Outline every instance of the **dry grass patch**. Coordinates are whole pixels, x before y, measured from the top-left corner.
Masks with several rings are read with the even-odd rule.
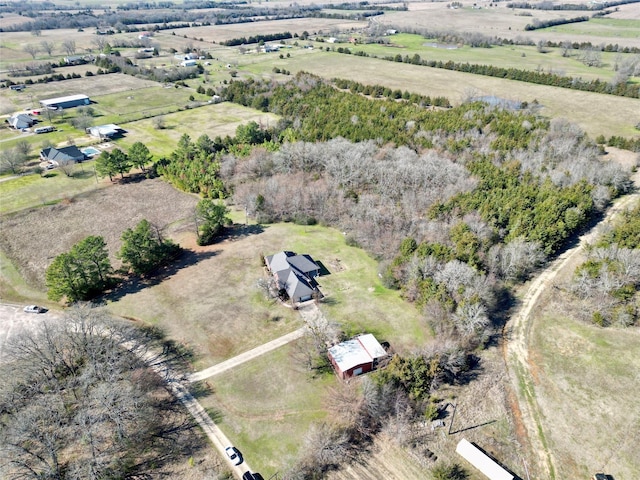
[[[116,185],[87,192],[64,200],[58,204],[29,209],[0,219],[0,247],[12,261],[20,273],[30,285],[43,289],[45,269],[58,254],[68,251],[72,245],[90,235],[100,235],[105,237],[113,264],[118,265],[114,255],[120,248],[120,237],[123,231],[136,225],[140,220],[145,219],[166,229],[166,235],[174,237],[182,228],[189,228],[197,198],[180,192],[161,180],[146,180],[141,182]]]

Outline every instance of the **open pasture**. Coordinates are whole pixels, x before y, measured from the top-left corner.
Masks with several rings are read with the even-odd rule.
[[[640,35],[621,38],[617,36],[608,36],[610,32],[601,31],[598,36],[576,38],[575,35],[543,29],[525,32],[524,27],[536,19],[541,21],[553,19],[578,17],[590,13],[583,11],[555,11],[512,9],[507,8],[505,3],[494,3],[492,8],[485,2],[479,4],[480,9],[472,8],[475,2],[471,0],[463,0],[463,8],[449,9],[446,2],[409,2],[409,12],[388,12],[376,18],[376,22],[391,28],[397,28],[403,31],[415,29],[424,29],[435,32],[475,32],[492,37],[529,39],[536,43],[541,40],[564,41],[590,41],[595,44],[616,44],[640,47]],[[620,5],[616,18],[637,18],[639,8],[636,4]],[[591,21],[585,23],[590,25]]]
[[[115,256],[120,247],[120,237],[124,229],[134,227],[141,219],[146,219],[165,230],[165,234],[171,237],[191,222],[197,197],[180,192],[161,180],[149,180],[101,188],[109,183],[108,179],[96,183],[92,166],[81,164],[77,169],[84,168],[85,172],[79,180],[71,179],[67,182],[81,182],[69,186],[69,193],[65,195],[64,184],[70,185],[59,177],[38,179],[33,175],[0,183],[0,195],[31,195],[34,201],[33,207],[14,214],[0,217],[0,248],[6,254],[29,285],[43,289],[45,269],[57,255],[70,249],[72,245],[90,235],[104,236],[108,246],[113,266],[118,266]],[[63,200],[52,205],[44,205],[37,199],[40,194]],[[53,186],[48,185],[48,181],[58,182]],[[86,193],[71,196],[82,191]]]
[[[190,104],[189,98],[195,91],[183,88],[166,88],[154,82],[149,82],[153,85],[145,88],[131,89],[103,95],[95,95],[92,99],[97,103],[94,107],[99,116],[96,120],[96,124],[117,123],[126,123],[137,119],[172,113],[184,108]]]
[[[261,112],[256,110],[227,102],[213,104],[169,114],[163,116],[166,128],[158,129],[154,126],[154,119],[146,119],[128,123],[122,125],[128,132],[124,138],[118,140],[117,144],[126,148],[136,141],[141,141],[146,144],[155,156],[166,155],[170,154],[183,134],[187,134],[195,141],[201,134],[206,134],[212,139],[217,136],[223,137],[227,135],[234,136],[237,126],[243,124],[254,121],[266,127],[275,125],[279,119],[275,114]]]
[[[637,328],[619,329],[614,327],[605,329],[592,325],[587,325],[566,315],[571,309],[566,302],[559,306],[557,299],[541,312],[533,327],[530,355],[536,400],[541,411],[541,424],[556,459],[557,478],[587,478],[596,471],[603,471],[618,479],[640,477],[640,466],[637,455],[637,446],[640,441],[640,404],[637,400],[640,393],[640,347],[640,332]]]
[[[217,43],[235,38],[246,37],[262,34],[270,34],[287,32],[300,34],[305,30],[312,34],[319,32],[326,33],[364,28],[368,22],[339,19],[315,18],[301,18],[299,19],[289,19],[251,22],[247,23],[183,28],[175,30],[176,37],[185,35],[191,39],[200,38],[209,43],[213,42]],[[160,31],[158,36],[171,36],[171,30]]]
[[[634,127],[637,122],[640,109],[640,99],[634,99],[533,84],[496,78],[354,56],[345,61],[343,54],[316,51],[313,55],[293,55],[288,59],[274,59],[269,63],[251,65],[253,71],[268,71],[274,66],[290,69],[292,74],[298,71],[306,71],[328,78],[346,78],[366,84],[379,84],[395,89],[406,90],[432,96],[446,96],[456,105],[469,96],[490,95],[513,100],[532,102],[537,99],[541,107],[539,113],[550,118],[565,118],[578,125],[592,137],[602,134],[606,136],[616,135],[633,136],[639,133]]]
[[[640,20],[630,19],[618,19],[617,18],[594,18],[587,22],[583,22],[556,26],[545,29],[547,31],[571,34],[578,39],[587,36],[592,38],[596,37],[615,38],[620,39],[615,43],[626,44],[626,39],[637,39],[640,35]]]
[[[43,84],[30,85],[24,90],[20,92],[3,89],[0,94],[0,105],[13,106],[13,111],[30,107],[39,108],[38,100],[43,99],[78,94],[85,94],[91,99],[95,96],[101,96],[121,92],[126,92],[159,85],[155,82],[146,80],[123,74],[115,73],[116,74],[98,75]]]
[[[490,48],[475,48],[465,45],[441,45],[436,39],[428,40],[419,35],[405,34],[389,36],[390,45],[364,44],[355,46],[348,44],[335,44],[336,48],[340,46],[356,51],[361,51],[380,57],[401,55],[410,57],[417,53],[424,60],[452,61],[458,63],[464,63],[490,65],[505,68],[513,68],[533,71],[552,72],[564,75],[586,79],[601,79],[607,81],[611,80],[615,74],[613,65],[634,54],[621,54],[610,52],[602,52],[603,67],[588,67],[578,59],[578,52],[572,51],[570,56],[564,57],[560,48],[545,48],[544,52],[540,52],[537,47],[517,45],[494,46]]]

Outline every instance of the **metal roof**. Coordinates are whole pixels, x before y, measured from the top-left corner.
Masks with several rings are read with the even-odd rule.
[[[370,363],[376,358],[386,356],[386,352],[372,334],[366,334],[338,344],[328,349],[328,351],[339,369],[343,372],[363,364]]]
[[[86,95],[82,94],[73,95],[67,96],[48,99],[42,100],[39,102],[43,105],[47,106],[78,100],[87,100],[90,98]]]
[[[477,447],[465,439],[461,439],[457,446],[456,452],[464,458],[487,477],[491,480],[513,480],[515,477]]]

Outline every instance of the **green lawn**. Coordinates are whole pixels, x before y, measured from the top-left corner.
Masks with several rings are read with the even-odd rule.
[[[557,33],[566,33],[575,35],[595,37],[630,38],[638,38],[640,35],[640,20],[628,19],[600,18],[593,18],[586,22],[582,22],[570,24],[554,26],[544,30]]]
[[[97,181],[94,174],[93,161],[80,163],[73,167],[73,177],[68,177],[58,169],[50,171],[44,176],[36,174],[25,175],[8,181],[0,182],[0,214],[18,211],[23,209],[53,203],[66,199],[70,199],[77,194],[99,188],[106,184],[102,181]]]
[[[312,423],[323,421],[327,414],[323,407],[323,397],[328,386],[339,382],[332,373],[313,378],[309,373],[296,366],[295,345],[290,344],[206,381],[215,393],[199,400],[230,440],[249,460],[253,468],[267,478],[281,470],[284,465],[291,463],[299,450],[305,434]]]
[[[128,132],[125,137],[117,141],[117,145],[127,148],[136,141],[141,141],[146,144],[155,156],[166,155],[170,154],[174,149],[181,136],[186,133],[195,141],[201,134],[206,134],[212,139],[218,136],[224,137],[227,135],[234,136],[237,126],[251,121],[255,121],[265,126],[272,126],[279,120],[276,115],[271,114],[227,102],[217,104],[210,104],[197,108],[164,115],[165,128],[160,130],[155,128],[153,119],[146,119],[133,122],[119,124]]]

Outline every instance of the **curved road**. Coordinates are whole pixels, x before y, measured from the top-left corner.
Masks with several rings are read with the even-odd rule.
[[[557,471],[553,454],[549,449],[541,433],[542,427],[539,423],[540,413],[532,390],[531,374],[529,369],[528,354],[529,333],[531,328],[531,314],[541,295],[553,282],[558,273],[570,263],[582,250],[585,245],[594,241],[601,231],[603,226],[610,222],[617,214],[640,198],[637,188],[640,183],[640,173],[632,177],[636,186],[636,192],[619,198],[608,211],[604,219],[581,237],[577,246],[564,252],[555,260],[539,275],[532,281],[524,296],[519,310],[511,317],[504,330],[504,340],[506,344],[504,349],[505,361],[512,384],[513,389],[518,392],[520,410],[522,415],[522,419],[533,449],[539,455],[539,464],[543,471],[545,478],[553,479]],[[522,385],[526,386],[525,391],[521,392]]]

